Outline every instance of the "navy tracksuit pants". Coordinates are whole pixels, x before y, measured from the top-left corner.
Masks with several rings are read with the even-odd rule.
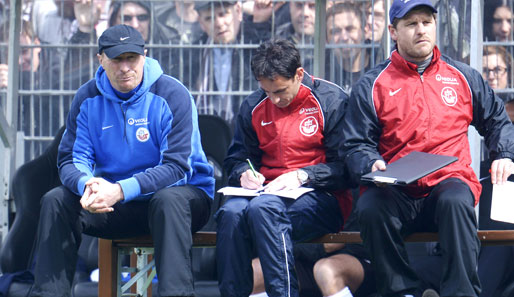
[[[357,202],[356,210],[361,230],[363,241],[370,254],[379,293],[383,296],[402,296],[406,293],[414,293],[421,284],[414,270],[410,267],[403,238],[409,234],[421,231],[438,232],[443,262],[441,272],[440,296],[477,296],[480,292],[480,284],[477,272],[477,262],[480,244],[476,234],[477,222],[474,207],[474,197],[467,184],[456,178],[450,178],[438,184],[426,198],[413,199],[394,187],[371,187],[363,193]]]
[[[218,275],[221,296],[228,297],[248,297],[253,289],[253,274],[251,262],[256,255],[260,258],[264,279],[267,294],[271,297],[298,297],[298,283],[294,267],[293,248],[293,243],[315,238],[327,233],[340,231],[343,221],[337,198],[323,191],[313,191],[303,195],[297,199],[282,198],[274,195],[263,195],[251,198],[244,197],[232,197],[219,209],[216,215],[217,224],[217,246],[216,250]]]

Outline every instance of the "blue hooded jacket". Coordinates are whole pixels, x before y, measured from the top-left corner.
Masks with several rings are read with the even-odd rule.
[[[139,89],[127,100],[120,99],[116,94],[102,66],[97,70],[95,78],[80,87],[75,96],[67,120],[67,127],[59,147],[58,160],[59,174],[63,185],[78,195],[82,195],[87,181],[94,176],[101,177],[110,182],[117,182],[122,186],[125,202],[136,199],[143,200],[162,188],[189,184],[204,190],[212,199],[214,190],[213,168],[208,163],[202,148],[198,126],[197,112],[191,94],[178,80],[164,74],[156,60],[146,57],[142,82]]]

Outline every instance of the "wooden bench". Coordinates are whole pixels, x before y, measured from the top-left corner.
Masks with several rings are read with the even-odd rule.
[[[115,297],[121,295],[120,285],[120,262],[119,255],[121,250],[140,248],[153,248],[153,241],[151,236],[144,236],[135,238],[111,240],[103,239],[99,239],[99,251],[98,264],[100,272],[99,283],[98,288],[99,296],[106,297]],[[477,234],[483,245],[514,245],[514,230],[491,230],[485,231],[479,230]],[[325,235],[309,242],[314,243],[361,243],[360,232],[340,232]],[[216,232],[198,232],[193,235],[193,247],[215,247],[216,241]],[[438,233],[415,233],[405,238],[406,242],[434,242],[438,240]]]

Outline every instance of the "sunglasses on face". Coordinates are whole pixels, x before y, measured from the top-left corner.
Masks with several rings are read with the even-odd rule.
[[[123,15],[122,17],[122,21],[125,22],[132,22],[133,18],[136,18],[139,22],[148,21],[150,18],[151,17],[147,14],[141,14],[139,15]]]

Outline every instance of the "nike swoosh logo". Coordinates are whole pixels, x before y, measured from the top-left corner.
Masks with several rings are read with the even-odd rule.
[[[261,126],[266,126],[272,123],[272,121],[268,122],[265,122],[261,120]]]
[[[113,127],[113,125],[108,126],[102,127],[102,130],[105,130]]]
[[[400,88],[395,91],[393,91],[389,90],[389,96],[393,96],[399,92],[402,88]]]
[[[120,41],[123,41],[131,37],[120,37]]]

